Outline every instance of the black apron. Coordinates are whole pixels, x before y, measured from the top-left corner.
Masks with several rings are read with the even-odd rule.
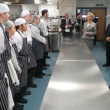
[[[6,70],[5,65],[3,61],[5,59],[6,55],[4,55],[4,51],[0,56],[0,110],[8,110],[9,109],[8,106],[8,88],[7,79],[5,77]],[[5,33],[2,25],[0,23],[0,26],[3,31],[4,35],[4,40],[6,38],[6,34]],[[5,42],[6,44],[6,39]]]
[[[20,64],[20,66],[22,70],[22,74],[19,75],[20,85],[20,87],[25,87],[27,84],[27,71],[28,67],[27,69],[28,63],[28,49],[27,38],[23,38],[23,37],[19,31],[17,31],[23,40],[23,43],[21,51],[18,53],[18,60]]]
[[[11,58],[11,47],[9,43],[9,39],[8,34],[7,32],[4,32],[5,38],[5,50],[1,55],[2,61],[4,65],[6,73],[8,77],[9,81],[9,86],[10,86],[13,97],[14,97],[15,93],[17,93],[19,90],[19,86],[16,85],[12,83],[12,81],[9,70],[7,63],[7,60],[8,62]]]
[[[43,43],[39,41],[34,38],[32,38],[32,46],[33,52],[35,56],[36,60],[39,60],[43,58],[44,56],[44,44]],[[38,27],[33,24],[37,29]],[[41,33],[40,32],[40,34],[41,34]]]
[[[29,54],[28,52],[29,55],[28,60],[28,69],[29,69],[33,68],[37,66],[37,63],[33,52],[32,47],[29,43],[28,45],[28,50]]]

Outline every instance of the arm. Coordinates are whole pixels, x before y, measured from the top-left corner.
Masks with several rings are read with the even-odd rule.
[[[105,35],[106,39],[108,37],[110,37],[110,24],[109,24],[106,29],[105,31]]]
[[[17,72],[21,73],[22,70],[21,69],[18,63],[15,51],[14,50],[12,46],[11,49],[11,57],[12,55],[11,59],[14,66]]]
[[[4,37],[4,35],[2,29],[0,29],[0,54],[4,52],[5,48]]]
[[[48,36],[48,30],[46,26],[46,22],[45,24],[44,21],[41,21],[39,25],[40,29],[41,28],[44,35],[44,36]]]
[[[36,28],[38,27],[35,27],[31,26],[31,28],[32,36],[37,40],[45,44],[46,43],[46,39],[40,35],[40,33],[38,29]]]
[[[92,29],[93,29],[92,32],[87,31],[87,33],[85,30],[85,34],[93,36],[97,34],[96,23],[94,23],[94,25]],[[84,24],[84,26],[85,26],[85,25]]]

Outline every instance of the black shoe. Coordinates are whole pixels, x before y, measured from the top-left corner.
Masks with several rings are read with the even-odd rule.
[[[50,64],[46,64],[43,66],[47,66],[45,67],[50,66]]]
[[[24,105],[23,105],[16,103],[14,107],[24,108]]]
[[[47,76],[51,76],[53,74],[49,74],[43,73],[40,75]]]
[[[46,58],[50,59],[51,57],[50,56],[46,56]]]
[[[30,91],[26,91],[25,90],[24,95],[31,95],[31,92]]]
[[[34,77],[38,78],[43,78],[43,76],[41,75],[38,75]]]
[[[28,87],[36,88],[37,86],[38,85],[33,83]]]
[[[28,102],[28,100],[27,99],[21,98],[19,101],[19,103],[24,103],[24,104]]]
[[[110,64],[107,63],[101,66],[106,67],[110,66]]]
[[[16,108],[14,105],[13,110],[23,110],[23,108],[17,107]]]
[[[46,74],[45,73],[41,73],[42,76],[46,76]]]
[[[42,70],[46,70],[47,68],[48,67],[44,66],[43,65]]]

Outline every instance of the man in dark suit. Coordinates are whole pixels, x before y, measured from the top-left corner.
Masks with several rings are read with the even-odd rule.
[[[60,26],[62,30],[62,35],[65,36],[72,36],[73,35],[74,23],[70,18],[69,20],[69,14],[67,13],[65,13],[65,18],[62,18],[61,21],[61,26]]]
[[[105,30],[105,34],[106,46],[106,63],[102,66],[105,67],[110,66],[110,23],[107,27],[106,32]]]

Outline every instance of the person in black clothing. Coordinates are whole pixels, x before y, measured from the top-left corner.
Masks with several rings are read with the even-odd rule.
[[[73,35],[74,24],[75,24],[73,20],[69,19],[69,14],[67,13],[65,13],[65,18],[62,18],[61,21],[61,26],[60,26],[62,30],[62,35],[65,36],[69,36]]]
[[[80,27],[83,27],[85,21],[84,20],[83,18],[82,20],[82,14],[81,13],[77,13],[76,17],[78,18],[76,18],[78,25],[75,26],[76,32],[78,32],[82,31],[82,28]]]
[[[106,63],[102,66],[105,67],[110,66],[110,23],[107,27],[106,32],[105,30],[105,34],[106,46]]]
[[[95,17],[93,21],[95,23],[98,25],[98,15],[97,17],[95,13],[93,13]],[[94,41],[93,44],[96,45],[97,37],[97,35],[95,35],[94,37]]]

